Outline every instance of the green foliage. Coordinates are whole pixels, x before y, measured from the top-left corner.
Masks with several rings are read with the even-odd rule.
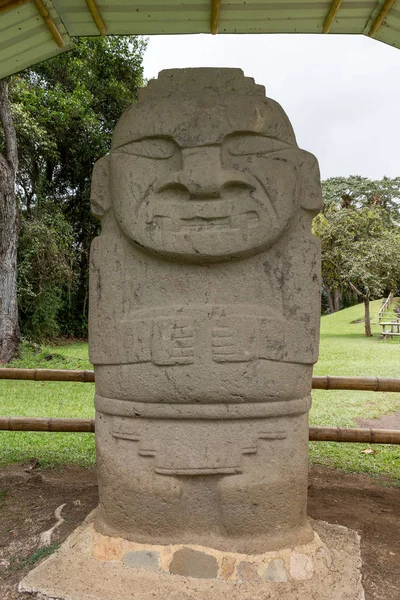
[[[369,293],[371,297],[379,297],[387,290],[395,289],[397,282],[400,278],[400,237],[398,227],[387,221],[387,214],[380,208],[363,207],[358,209],[332,207],[323,214],[318,215],[314,221],[314,233],[321,238],[322,250],[322,271],[324,284],[332,288],[357,288],[361,295]]]
[[[60,332],[58,319],[61,308],[66,301],[63,296],[67,299],[76,279],[73,268],[75,259],[73,246],[74,242],[72,228],[59,208],[55,205],[48,204],[45,208],[38,209],[33,212],[21,212],[18,254],[18,295],[20,322],[20,326],[25,335],[34,341],[41,341],[55,338]]]
[[[73,369],[78,370],[93,369],[87,358],[79,356],[87,354],[87,344],[76,342],[76,343],[59,346],[42,346],[23,340],[20,345],[18,358],[14,359],[12,366],[16,368],[43,369],[53,368],[54,369]]]
[[[90,180],[94,162],[109,151],[112,132],[116,122],[126,107],[136,99],[139,87],[143,86],[142,61],[147,41],[139,36],[76,38],[74,50],[37,65],[12,78],[10,91],[19,147],[20,167],[17,183],[22,217],[22,246],[20,250],[20,304],[23,315],[21,326],[22,333],[42,340],[54,335],[58,326],[59,333],[76,336],[85,336],[87,331],[88,277],[89,248],[92,239],[99,232],[99,225],[90,212]],[[34,259],[38,247],[49,234],[47,225],[40,231],[39,220],[55,206],[64,220],[66,237],[59,236],[61,229],[55,224],[55,233],[62,244],[72,234],[73,259],[70,264],[75,278],[66,278],[66,284],[61,288],[54,282],[41,288],[39,293],[33,282],[33,274],[39,267],[38,263],[29,265],[29,257]],[[34,230],[30,236],[28,230],[31,226]],[[50,260],[55,254],[51,252]]]
[[[337,177],[331,178],[323,182],[324,212],[333,207],[340,208],[349,208],[376,207],[381,208],[394,219],[398,219],[400,215],[400,176],[392,179],[385,177],[381,180],[374,180],[356,175],[345,178],[343,177]]]
[[[325,301],[335,293],[342,297],[342,306],[348,304],[352,295],[368,303],[369,299],[376,298],[395,290],[400,280],[400,236],[398,224],[400,196],[400,178],[375,181],[357,176],[346,178],[332,178],[323,182],[324,211],[314,219],[313,229],[314,234],[320,237],[322,249],[322,276]]]

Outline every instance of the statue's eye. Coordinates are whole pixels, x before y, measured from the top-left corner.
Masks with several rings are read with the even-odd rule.
[[[170,140],[159,138],[149,138],[130,143],[118,149],[119,152],[135,155],[141,157],[153,159],[168,159],[174,154],[177,148],[176,144]]]
[[[226,139],[226,145],[229,153],[235,156],[258,155],[265,155],[287,150],[289,146],[275,139],[256,135],[241,135],[235,134]]]

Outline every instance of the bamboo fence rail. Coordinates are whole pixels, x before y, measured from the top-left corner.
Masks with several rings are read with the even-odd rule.
[[[94,432],[95,428],[95,419],[57,418],[22,417],[0,417],[0,431],[23,431],[56,432]]]
[[[309,427],[309,441],[324,441],[356,443],[373,444],[391,444],[400,445],[400,430],[377,429],[357,428],[327,427],[315,427]]]
[[[51,381],[68,382],[94,382],[94,371],[90,370],[74,370],[40,369],[1,368],[0,369],[0,379],[17,380]]]
[[[400,430],[372,429],[330,427],[309,427],[309,441],[327,441],[352,443],[379,444],[400,444]],[[0,417],[0,430],[5,431],[26,431],[49,432],[88,432],[90,433],[95,431],[95,419],[42,418],[20,417]]]
[[[312,379],[312,389],[337,390],[357,390],[387,392],[400,392],[400,379],[390,378],[330,376],[314,376]],[[0,379],[17,380],[49,381],[70,382],[95,382],[94,371],[43,369],[0,368]]]
[[[309,427],[309,441],[326,441],[360,443],[400,444],[400,430],[350,428],[330,427]],[[94,419],[40,418],[27,417],[0,417],[0,431],[29,431],[52,432],[94,432],[95,428]],[[312,389],[337,390],[360,390],[380,392],[400,392],[400,379],[389,378],[367,377],[313,376],[312,381]],[[21,369],[13,368],[0,368],[0,379],[17,380],[72,382],[94,382],[94,372],[90,370]]]
[[[312,389],[337,390],[358,390],[380,392],[400,392],[400,379],[396,378],[362,377],[327,376],[314,376],[312,379]]]

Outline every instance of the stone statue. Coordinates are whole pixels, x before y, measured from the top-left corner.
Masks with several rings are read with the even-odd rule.
[[[100,500],[95,527],[102,533],[150,544],[187,543],[252,554],[308,542],[313,534],[306,516],[308,426],[312,367],[317,358],[319,330],[319,242],[311,235],[311,221],[321,207],[320,179],[316,158],[298,147],[288,118],[277,102],[265,97],[265,89],[236,69],[206,69],[165,70],[142,91],[138,103],[128,107],[116,126],[111,153],[96,163],[92,182],[92,210],[102,221],[102,234],[92,243],[90,283],[90,358],[96,369],[96,423]]]

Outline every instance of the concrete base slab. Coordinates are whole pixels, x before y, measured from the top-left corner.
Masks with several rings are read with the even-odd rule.
[[[257,555],[246,555],[219,551],[212,548],[185,545],[165,546],[146,546],[122,539],[105,536],[96,532],[93,525],[93,512],[81,526],[73,532],[56,553],[30,572],[19,585],[19,591],[34,594],[37,600],[364,600],[364,594],[361,583],[360,539],[357,533],[344,527],[323,522],[312,522],[315,534],[310,543],[294,548]]]

